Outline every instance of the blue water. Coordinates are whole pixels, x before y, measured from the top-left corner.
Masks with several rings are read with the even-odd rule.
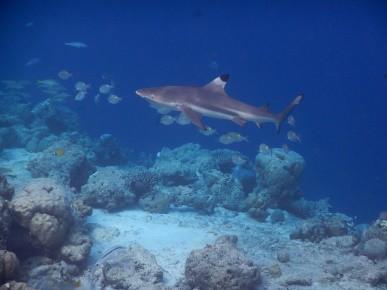
[[[104,101],[96,105],[90,97],[79,104],[70,99],[66,103],[78,112],[84,132],[96,137],[104,133],[114,134],[122,146],[130,150],[157,153],[163,146],[174,147],[192,141],[208,148],[227,147],[218,143],[217,138],[200,135],[193,126],[164,126],[159,123],[159,115],[133,93],[137,88],[170,84],[204,84],[220,74],[227,73],[231,75],[227,90],[230,95],[255,105],[268,103],[273,111],[280,111],[296,94],[304,93],[305,100],[294,113],[302,143],[290,147],[303,155],[307,163],[303,187],[306,198],[329,198],[336,209],[357,217],[362,221],[368,221],[375,218],[381,210],[386,210],[387,198],[387,131],[386,127],[387,105],[387,2],[382,1],[142,1],[3,1],[0,5],[0,79],[24,79],[31,80],[55,78],[58,71],[65,68],[74,74],[74,79],[89,82],[96,88],[102,83],[101,76],[108,75],[116,84],[116,92],[125,99],[116,106]],[[276,147],[286,142],[286,127],[278,136],[271,124],[259,130],[252,123],[241,129],[231,122],[206,119],[206,123],[222,132],[238,130],[249,138],[250,142],[227,146],[254,157],[261,142]],[[89,46],[85,49],[77,49],[63,45],[70,41],[82,41]],[[40,63],[26,67],[24,63],[33,58],[40,58]]]

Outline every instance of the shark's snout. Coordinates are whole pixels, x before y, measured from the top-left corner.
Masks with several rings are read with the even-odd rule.
[[[143,91],[140,89],[139,89],[135,91],[136,94],[142,97],[144,97],[145,96]]]

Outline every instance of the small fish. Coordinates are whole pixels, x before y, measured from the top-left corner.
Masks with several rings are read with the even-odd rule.
[[[290,150],[288,145],[287,144],[283,144],[282,147],[282,148],[285,153],[289,153]]]
[[[31,22],[27,22],[25,25],[25,27],[31,27],[35,24],[34,23],[32,20]]]
[[[232,156],[232,161],[235,165],[240,166],[246,163],[247,162],[247,158],[241,155],[237,154],[236,154]]]
[[[100,98],[100,94],[97,93],[94,97],[94,101],[96,104],[99,103]]]
[[[104,84],[99,87],[99,92],[102,94],[109,94],[110,92],[114,87],[114,85],[112,84]]]
[[[85,91],[90,88],[90,85],[85,83],[86,82],[79,81],[77,83],[76,81],[75,88],[78,91]]]
[[[38,58],[33,58],[31,59],[25,63],[25,66],[30,66],[38,64],[40,61],[40,59]]]
[[[112,104],[117,104],[122,101],[122,98],[117,96],[118,95],[111,94],[108,98],[108,102]]]
[[[301,138],[293,131],[288,131],[287,136],[287,137],[289,141],[301,143]]]
[[[65,153],[65,152],[64,148],[56,148],[54,152],[55,154],[55,156],[60,157],[62,157]]]
[[[296,121],[293,115],[289,115],[287,119],[288,124],[294,127],[296,125]]]
[[[248,140],[247,138],[236,132],[231,132],[224,134],[219,137],[219,142],[226,145],[234,143],[238,143],[243,141],[247,142]]]
[[[204,130],[199,130],[200,133],[206,136],[211,136],[215,134],[216,134],[216,130],[211,127],[207,126],[208,127]]]
[[[266,154],[267,154],[271,153],[271,149],[270,148],[267,144],[261,143],[259,146],[259,153]]]
[[[185,115],[187,114],[181,113],[180,113],[176,121],[177,124],[182,125],[187,125],[191,123],[190,119]]]
[[[74,100],[78,101],[82,101],[86,96],[87,92],[85,91],[79,91],[74,98]]]
[[[171,125],[175,122],[175,118],[173,116],[167,115],[163,115],[160,120],[160,123],[167,126]]]
[[[54,87],[59,86],[59,84],[56,80],[50,79],[47,79],[43,80],[39,80],[37,81],[37,85],[43,87]]]
[[[58,77],[63,80],[65,80],[69,79],[72,75],[72,74],[65,70],[61,70],[58,74]]]
[[[68,46],[75,48],[85,48],[88,46],[85,43],[81,42],[66,42],[65,45]]]

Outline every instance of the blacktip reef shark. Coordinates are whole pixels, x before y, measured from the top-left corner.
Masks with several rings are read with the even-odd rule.
[[[225,74],[218,77],[204,86],[168,86],[149,88],[145,88],[136,90],[136,94],[153,104],[184,113],[191,121],[195,125],[201,130],[206,130],[208,127],[202,123],[202,116],[231,120],[242,127],[247,121],[254,122],[259,128],[264,123],[274,123],[278,132],[279,132],[282,123],[294,109],[303,99],[302,95],[295,97],[291,103],[281,112],[276,114],[269,112],[267,106],[257,107],[244,103],[229,96],[225,91],[225,86],[229,79],[229,75]]]

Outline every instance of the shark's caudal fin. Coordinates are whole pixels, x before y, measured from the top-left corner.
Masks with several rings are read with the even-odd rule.
[[[300,104],[303,99],[303,95],[298,95],[283,111],[275,116],[275,125],[278,133],[280,131],[281,125],[282,123],[294,109],[296,106]]]

